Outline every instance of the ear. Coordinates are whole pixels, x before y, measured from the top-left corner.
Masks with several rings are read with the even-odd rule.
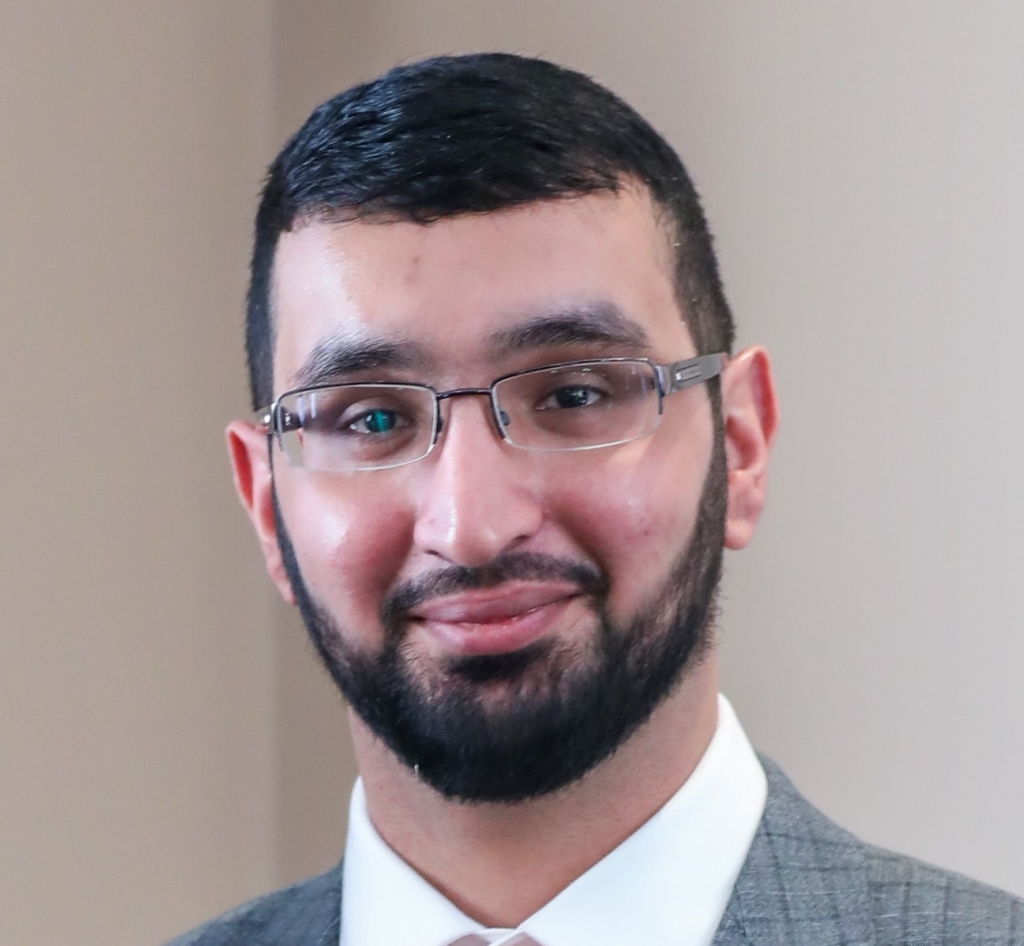
[[[225,431],[236,491],[255,529],[269,574],[282,597],[290,604],[295,604],[292,588],[284,569],[277,534],[273,503],[273,484],[270,454],[271,445],[265,431],[256,424],[238,420],[230,423]]]
[[[767,353],[762,347],[752,347],[744,350],[732,359],[722,374],[722,397],[728,477],[728,505],[724,545],[731,550],[746,547],[752,537],[764,504],[769,453],[776,431],[778,419],[776,397]]]

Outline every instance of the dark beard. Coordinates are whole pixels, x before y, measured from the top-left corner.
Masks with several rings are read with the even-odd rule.
[[[419,777],[445,797],[466,801],[512,803],[552,793],[574,782],[612,754],[644,722],[680,681],[686,667],[699,661],[711,643],[722,563],[727,484],[724,451],[719,433],[704,484],[693,533],[662,588],[624,629],[614,625],[607,610],[607,579],[592,567],[537,554],[506,553],[483,568],[452,567],[392,590],[381,607],[384,644],[378,653],[364,653],[349,644],[331,615],[308,593],[274,493],[274,509],[283,563],[308,632],[331,677],[360,718]],[[405,614],[420,601],[453,591],[497,585],[507,580],[541,580],[568,579],[592,603],[598,630],[585,646],[542,641],[512,653],[455,658],[427,674],[405,647]]]

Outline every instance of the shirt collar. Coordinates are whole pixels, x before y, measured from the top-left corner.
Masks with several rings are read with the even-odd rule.
[[[340,946],[440,946],[469,933],[477,933],[497,944],[515,932],[526,932],[544,946],[615,946],[638,941],[648,946],[707,946],[713,938],[763,813],[767,790],[766,776],[728,701],[720,695],[715,735],[696,768],[674,796],[640,828],[513,931],[486,930],[466,916],[392,851],[369,823],[361,780],[353,787],[345,861]]]

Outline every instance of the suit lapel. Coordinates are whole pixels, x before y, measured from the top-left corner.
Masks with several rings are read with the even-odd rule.
[[[869,946],[874,943],[872,916],[864,858],[859,841],[824,817],[806,801],[773,763],[762,757],[769,784],[765,812],[711,946]]]

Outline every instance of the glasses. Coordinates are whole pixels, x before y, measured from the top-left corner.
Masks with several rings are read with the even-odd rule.
[[[658,365],[648,359],[608,358],[560,363],[504,375],[485,388],[462,388],[439,392],[428,385],[400,383],[347,383],[319,385],[286,392],[260,414],[260,425],[277,440],[290,465],[311,470],[349,473],[392,468],[421,460],[432,451],[444,427],[440,402],[460,396],[488,396],[494,425],[502,439],[513,447],[541,451],[580,451],[622,444],[651,435],[659,423],[664,397],[713,378],[723,370],[726,355],[719,353]]]

